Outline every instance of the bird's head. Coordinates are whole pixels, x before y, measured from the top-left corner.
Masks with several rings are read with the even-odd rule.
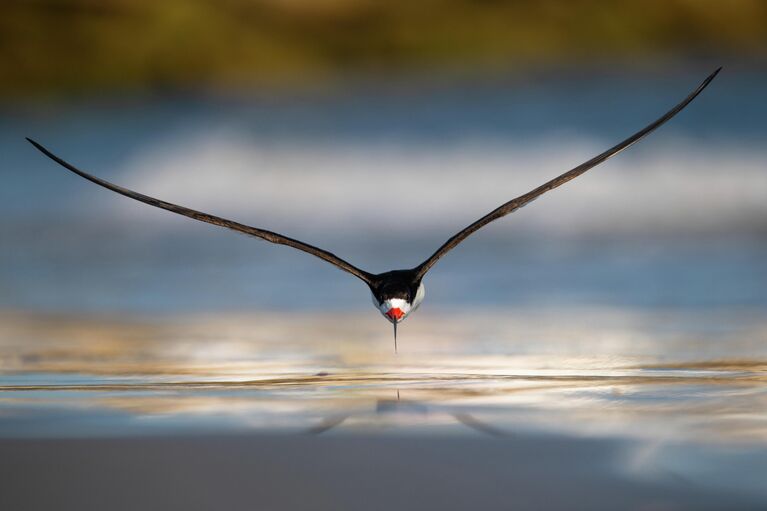
[[[391,272],[385,275],[389,278],[384,278],[375,287],[371,286],[372,299],[374,305],[385,318],[395,324],[402,321],[417,308],[424,296],[424,288],[420,282],[414,283],[409,278],[400,278],[399,272]]]
[[[372,299],[374,305],[385,318],[393,324],[396,343],[396,325],[401,322],[411,313],[417,309],[425,295],[424,285],[420,281],[414,282],[409,272],[401,271],[396,271],[378,276],[382,279],[371,287]]]

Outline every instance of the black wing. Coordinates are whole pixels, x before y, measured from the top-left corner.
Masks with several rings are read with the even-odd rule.
[[[502,205],[456,234],[448,240],[432,255],[420,265],[415,268],[416,280],[420,280],[439,259],[473,233],[493,221],[512,213],[545,193],[571,180],[600,164],[637,142],[672,118],[683,109],[704,89],[708,86],[721,69],[720,67],[708,76],[698,87],[676,106],[654,122],[618,144],[597,156],[531,191]]]
[[[116,185],[91,175],[77,168],[53,154],[40,144],[28,138],[26,139],[44,154],[59,164],[78,175],[96,184],[132,199],[197,220],[224,227],[278,244],[289,246],[308,253],[326,261],[370,284],[374,276],[358,268],[329,252],[294,239],[269,231],[249,226],[150,197]]]

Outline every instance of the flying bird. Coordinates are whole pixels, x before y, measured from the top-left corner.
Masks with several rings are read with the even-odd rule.
[[[87,173],[66,162],[32,139],[26,139],[45,155],[72,172],[94,183],[126,197],[200,221],[227,228],[277,244],[286,245],[315,256],[360,279],[369,287],[374,305],[386,319],[393,324],[395,353],[397,349],[397,325],[417,309],[425,297],[424,277],[436,262],[472,234],[484,226],[521,208],[547,192],[564,184],[609,159],[637,142],[671,119],[682,110],[705,89],[720,71],[721,66],[708,76],[701,84],[679,103],[655,121],[611,148],[557,177],[526,193],[503,204],[458,232],[450,238],[422,263],[413,268],[396,270],[375,274],[363,270],[330,252],[304,242],[267,230],[246,225],[151,197],[111,183]]]

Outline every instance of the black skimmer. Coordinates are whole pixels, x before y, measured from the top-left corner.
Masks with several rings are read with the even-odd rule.
[[[270,231],[250,226],[184,207],[151,197],[116,185],[82,171],[55,155],[38,143],[28,138],[29,142],[54,161],[83,178],[112,191],[141,202],[204,222],[227,228],[278,244],[289,246],[313,255],[362,280],[370,289],[374,305],[386,319],[393,324],[394,331],[395,353],[397,348],[397,325],[418,308],[426,294],[422,279],[437,261],[473,233],[486,225],[519,209],[549,191],[575,178],[612,157],[640,140],[671,119],[683,109],[704,90],[720,71],[721,67],[712,73],[684,99],[661,117],[639,131],[602,153],[523,195],[508,201],[452,236],[428,258],[416,267],[377,274],[370,273],[353,265],[330,252],[292,238]]]

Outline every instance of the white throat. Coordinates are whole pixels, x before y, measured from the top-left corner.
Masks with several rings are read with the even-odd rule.
[[[405,316],[411,312],[411,304],[406,301],[407,300],[394,298],[386,300],[381,304],[379,308],[384,315],[392,309],[399,309]]]
[[[385,317],[391,321],[393,320],[386,315],[393,309],[399,309],[403,316],[397,321],[400,322],[406,318],[411,313],[417,309],[425,297],[425,289],[423,284],[421,283],[418,289],[415,297],[412,303],[407,302],[405,299],[395,298],[385,300],[380,305],[374,295],[372,295],[372,299],[373,303]]]

